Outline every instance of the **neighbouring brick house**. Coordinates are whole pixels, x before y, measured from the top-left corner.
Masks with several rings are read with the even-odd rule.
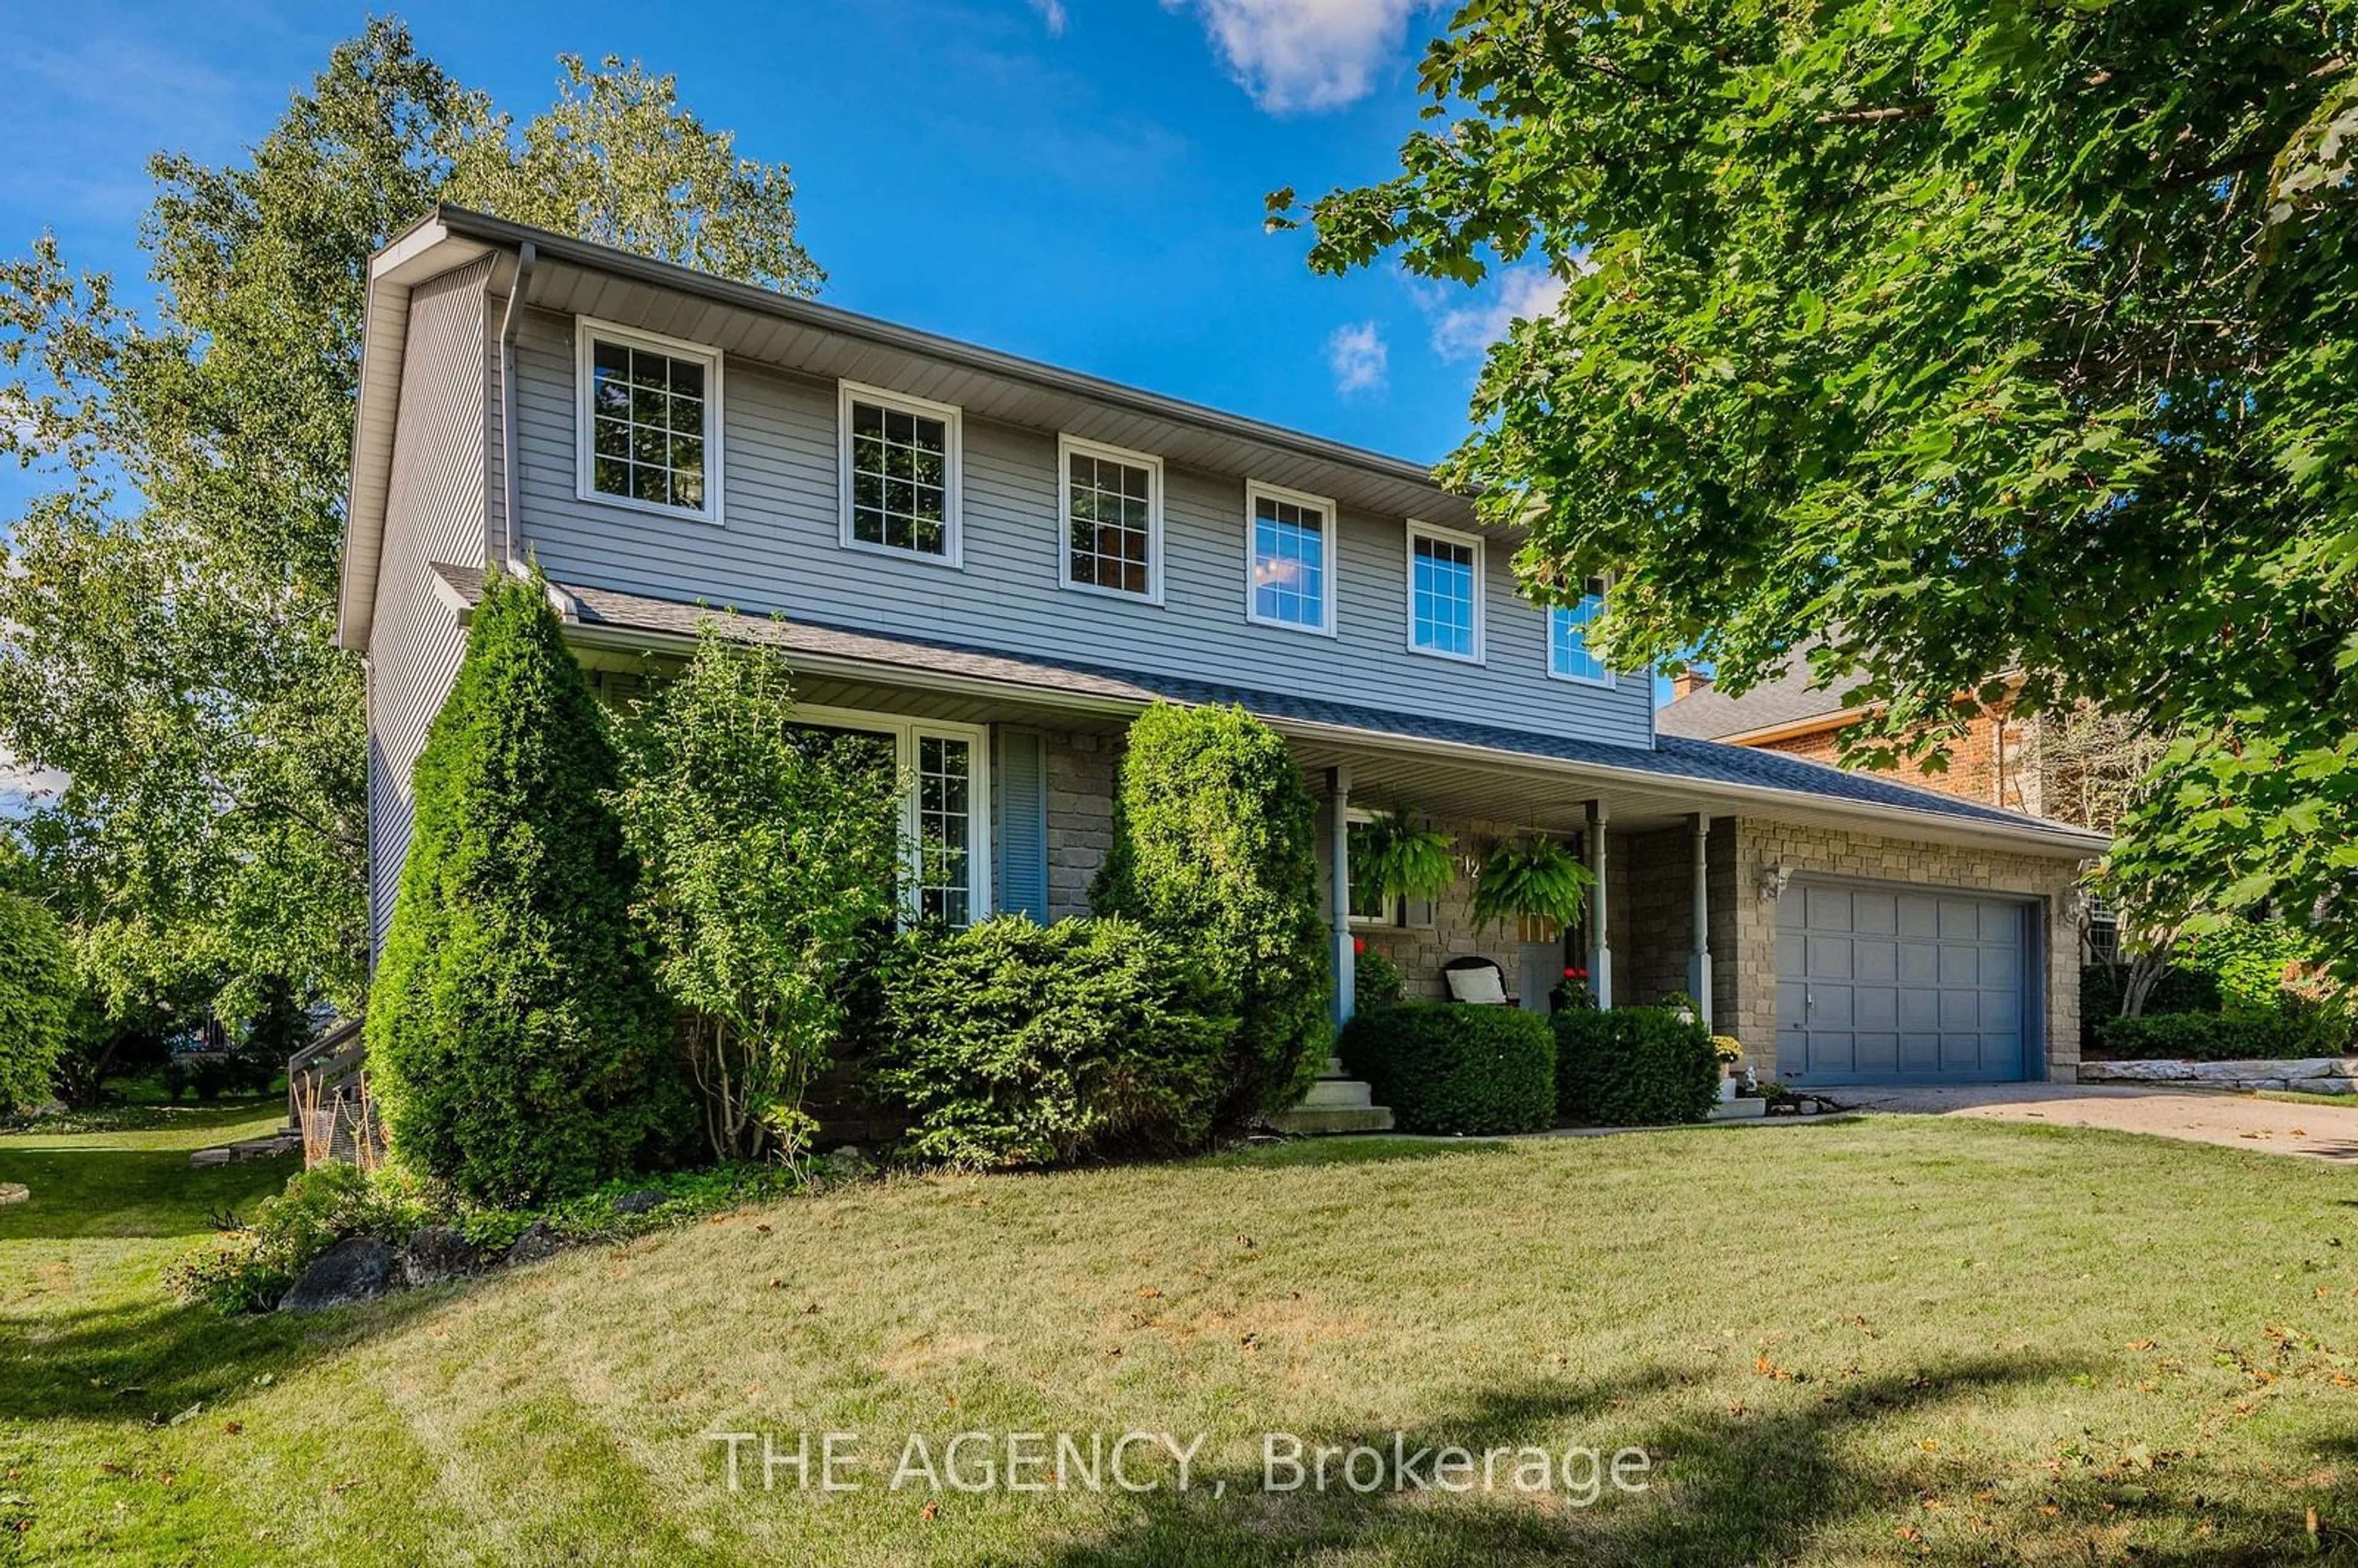
[[[1812,687],[1805,649],[1796,649],[1779,674],[1736,697],[1718,690],[1708,676],[1688,674],[1673,678],[1672,699],[1656,715],[1659,732],[1783,752],[1830,765],[1840,765],[1840,733],[1870,711],[1852,699],[1855,682],[1839,683],[1828,690]],[[2072,820],[2071,795],[2042,741],[2046,730],[2039,716],[2015,714],[2010,697],[1976,710],[1947,749],[1945,771],[1926,770],[1903,762],[1890,774],[1913,785],[2027,814]]]
[[[2101,837],[2017,809],[1658,728],[1650,672],[1609,670],[1586,642],[1606,585],[1570,606],[1525,600],[1510,568],[1521,531],[1490,524],[1418,465],[540,231],[442,208],[373,260],[339,635],[367,660],[373,933],[383,941],[409,837],[411,766],[453,677],[487,570],[543,568],[571,647],[611,699],[625,695],[646,661],[683,657],[702,622],[785,653],[806,721],[870,736],[916,784],[903,803],[914,854],[899,891],[914,914],[960,925],[1002,910],[1050,919],[1085,912],[1089,881],[1111,844],[1113,782],[1128,722],[1153,702],[1239,705],[1282,736],[1316,798],[1337,1019],[1352,1010],[1357,946],[1390,953],[1417,994],[1441,996],[1448,958],[1493,958],[1524,1007],[1541,1008],[1568,966],[1589,969],[1601,1000],[1642,1003],[1688,990],[1766,1073],[1802,1085],[2073,1077],[2079,1044],[2067,901]],[[1578,926],[1478,931],[1470,918],[1471,871],[1497,840],[1549,836],[1601,873]],[[1454,836],[1457,882],[1432,901],[1379,900],[1350,886],[1351,835],[1379,809],[1405,809]]]

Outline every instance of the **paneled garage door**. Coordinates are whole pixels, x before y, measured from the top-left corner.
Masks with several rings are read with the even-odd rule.
[[[2030,926],[2027,904],[1936,889],[1920,891],[1805,882],[1793,884],[1778,902],[1779,1078],[1800,1085],[2015,1081],[2028,1076],[2028,1001],[2025,982]]]

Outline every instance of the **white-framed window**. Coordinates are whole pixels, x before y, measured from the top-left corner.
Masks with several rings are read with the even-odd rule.
[[[1370,879],[1357,874],[1364,853],[1364,835],[1370,830],[1375,819],[1373,812],[1357,806],[1347,808],[1347,852],[1353,872],[1349,886],[1349,924],[1356,927],[1405,925],[1405,900],[1400,895],[1381,892]]]
[[[1060,435],[1058,453],[1063,503],[1063,568],[1060,581],[1064,587],[1112,593],[1159,604],[1163,601],[1163,463],[1159,457]]]
[[[957,407],[845,381],[839,393],[841,542],[846,547],[874,549],[951,566],[961,564],[961,411]]]
[[[1407,604],[1410,651],[1476,663],[1484,659],[1485,571],[1484,540],[1479,536],[1412,521],[1407,524]]]
[[[835,733],[855,743],[864,737],[890,748],[892,773],[910,786],[901,795],[901,829],[905,849],[898,892],[904,919],[966,926],[991,914],[990,794],[988,733],[983,728],[869,712],[796,704],[795,721],[810,730]]]
[[[582,317],[576,322],[578,493],[584,500],[718,523],[720,518],[722,356],[710,348]]]
[[[1254,482],[1247,485],[1248,619],[1253,622],[1335,635],[1336,509],[1333,500]]]
[[[1582,598],[1574,605],[1551,605],[1548,611],[1548,674],[1553,678],[1606,686],[1613,685],[1613,676],[1590,645],[1590,629],[1604,606],[1607,584],[1602,578],[1586,579]]]

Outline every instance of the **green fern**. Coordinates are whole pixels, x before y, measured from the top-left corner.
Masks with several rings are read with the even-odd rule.
[[[1453,836],[1412,825],[1406,812],[1396,807],[1378,815],[1353,836],[1351,875],[1353,887],[1415,899],[1435,898],[1445,892],[1455,883]]]
[[[1472,912],[1476,931],[1529,915],[1569,925],[1578,923],[1595,878],[1562,841],[1536,837],[1520,842],[1501,841],[1493,847],[1476,880]]]

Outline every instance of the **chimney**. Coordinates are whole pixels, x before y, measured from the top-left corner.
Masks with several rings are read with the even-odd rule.
[[[1674,700],[1683,698],[1694,693],[1710,687],[1713,683],[1712,676],[1691,668],[1674,676],[1671,683]]]

